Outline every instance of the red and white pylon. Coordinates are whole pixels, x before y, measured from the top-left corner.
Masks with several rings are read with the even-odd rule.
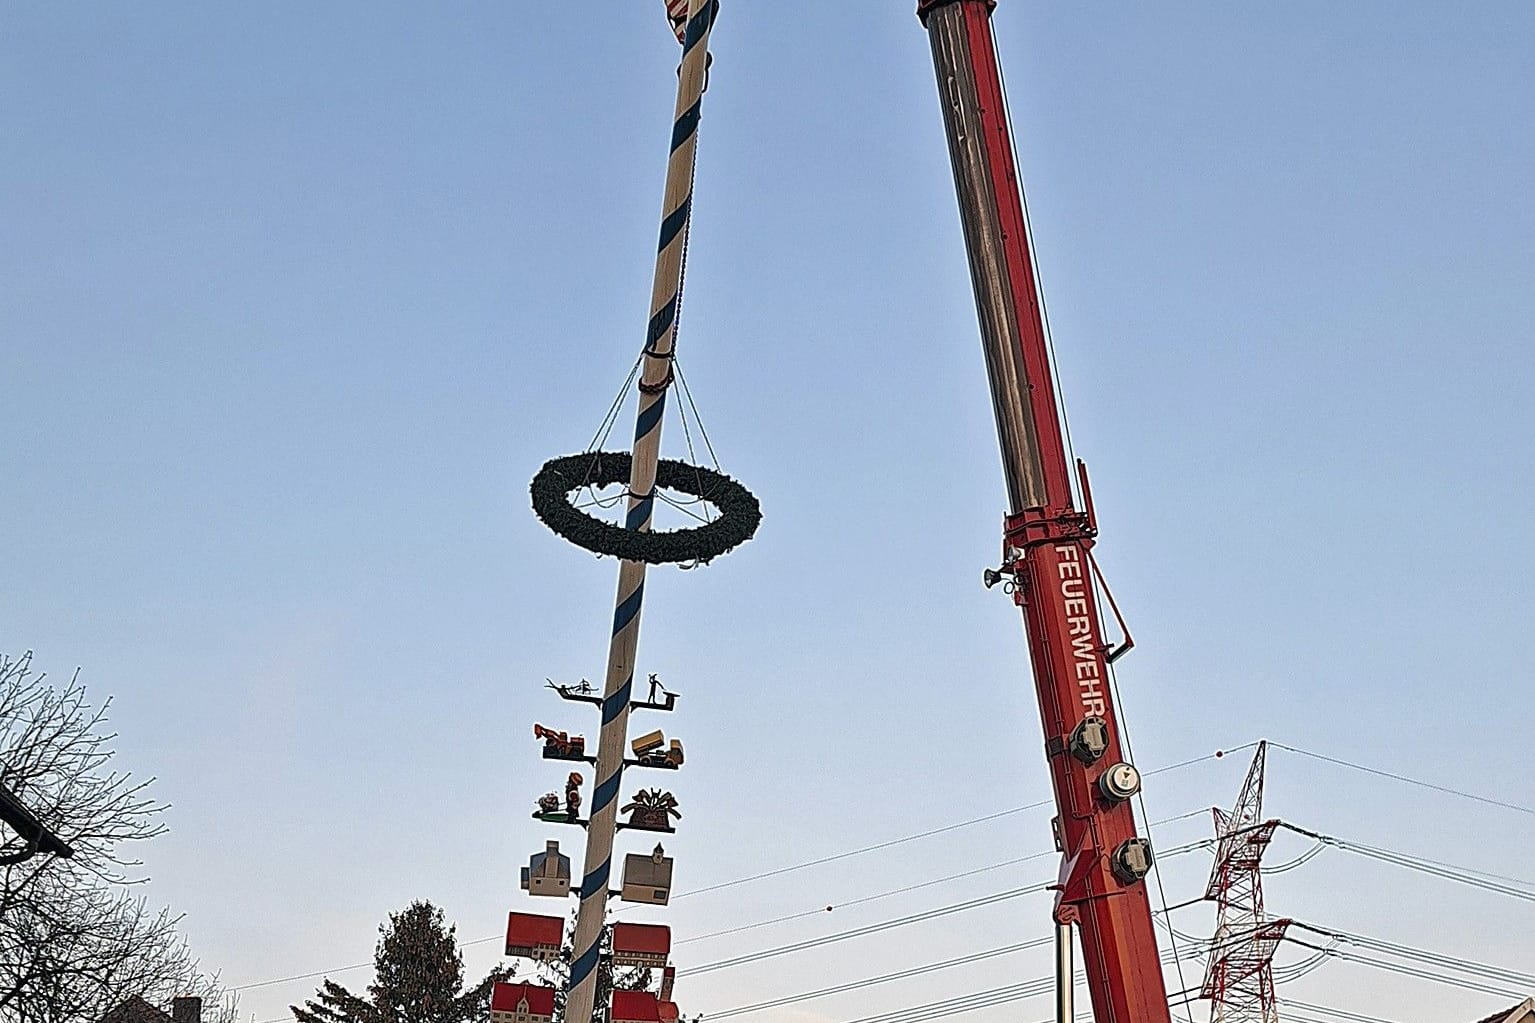
[[[1277,1023],[1278,1017],[1272,970],[1273,957],[1291,921],[1266,917],[1260,863],[1280,821],[1263,819],[1262,804],[1267,743],[1261,742],[1232,813],[1213,809],[1218,846],[1205,898],[1217,903],[1217,921],[1201,996],[1212,1001],[1211,1023]]]

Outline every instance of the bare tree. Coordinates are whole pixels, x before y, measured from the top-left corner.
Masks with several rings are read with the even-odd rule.
[[[166,807],[146,792],[153,779],[140,780],[114,767],[113,734],[106,729],[108,701],[93,707],[77,673],[61,688],[31,670],[31,652],[15,659],[0,653],[0,780],[53,832],[73,846],[73,858],[39,856],[0,868],[0,1017],[20,1023],[90,1023],[132,995],[163,1004],[176,995],[199,995],[215,1007],[215,1023],[232,1023],[235,1009],[213,978],[205,975],[177,930],[179,917],[149,908],[131,889],[144,880],[135,849],[166,830],[161,818]],[[20,851],[22,842],[7,832],[0,836],[0,855]]]

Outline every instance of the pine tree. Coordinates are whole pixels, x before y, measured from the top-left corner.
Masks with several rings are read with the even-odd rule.
[[[366,997],[355,995],[343,986],[326,979],[314,998],[302,1007],[290,1006],[297,1023],[480,1023],[488,1017],[490,994],[495,983],[510,976],[507,970],[499,967],[469,990],[464,990],[464,971],[454,927],[446,924],[442,910],[425,901],[414,902],[399,913],[391,914],[388,922],[380,927],[380,937],[375,952],[375,976]]]

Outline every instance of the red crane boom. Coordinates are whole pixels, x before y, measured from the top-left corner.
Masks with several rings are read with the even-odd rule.
[[[996,0],[919,0],[918,13],[930,35],[1011,504],[1005,521],[1002,575],[1011,575],[1015,600],[1023,611],[1057,807],[1056,839],[1063,856],[1055,914],[1069,977],[1070,925],[1077,925],[1096,1023],[1168,1023],[1170,1016],[1144,876],[1151,868],[1150,843],[1138,836],[1130,799],[1139,790],[1139,774],[1125,762],[1108,668],[1112,653],[1103,632],[1094,586],[1096,572],[1091,553],[1096,530],[1085,474],[1078,463],[1084,508],[1076,508],[1042,315],[990,18]],[[1062,993],[1064,1018],[1069,1019],[1070,980]]]

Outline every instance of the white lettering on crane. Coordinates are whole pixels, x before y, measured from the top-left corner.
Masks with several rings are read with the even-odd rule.
[[[1099,716],[1106,715],[1106,702],[1103,691],[1103,677],[1097,642],[1089,609],[1079,546],[1061,543],[1054,548],[1059,558],[1057,568],[1060,591],[1066,615],[1078,692],[1085,714]]]

